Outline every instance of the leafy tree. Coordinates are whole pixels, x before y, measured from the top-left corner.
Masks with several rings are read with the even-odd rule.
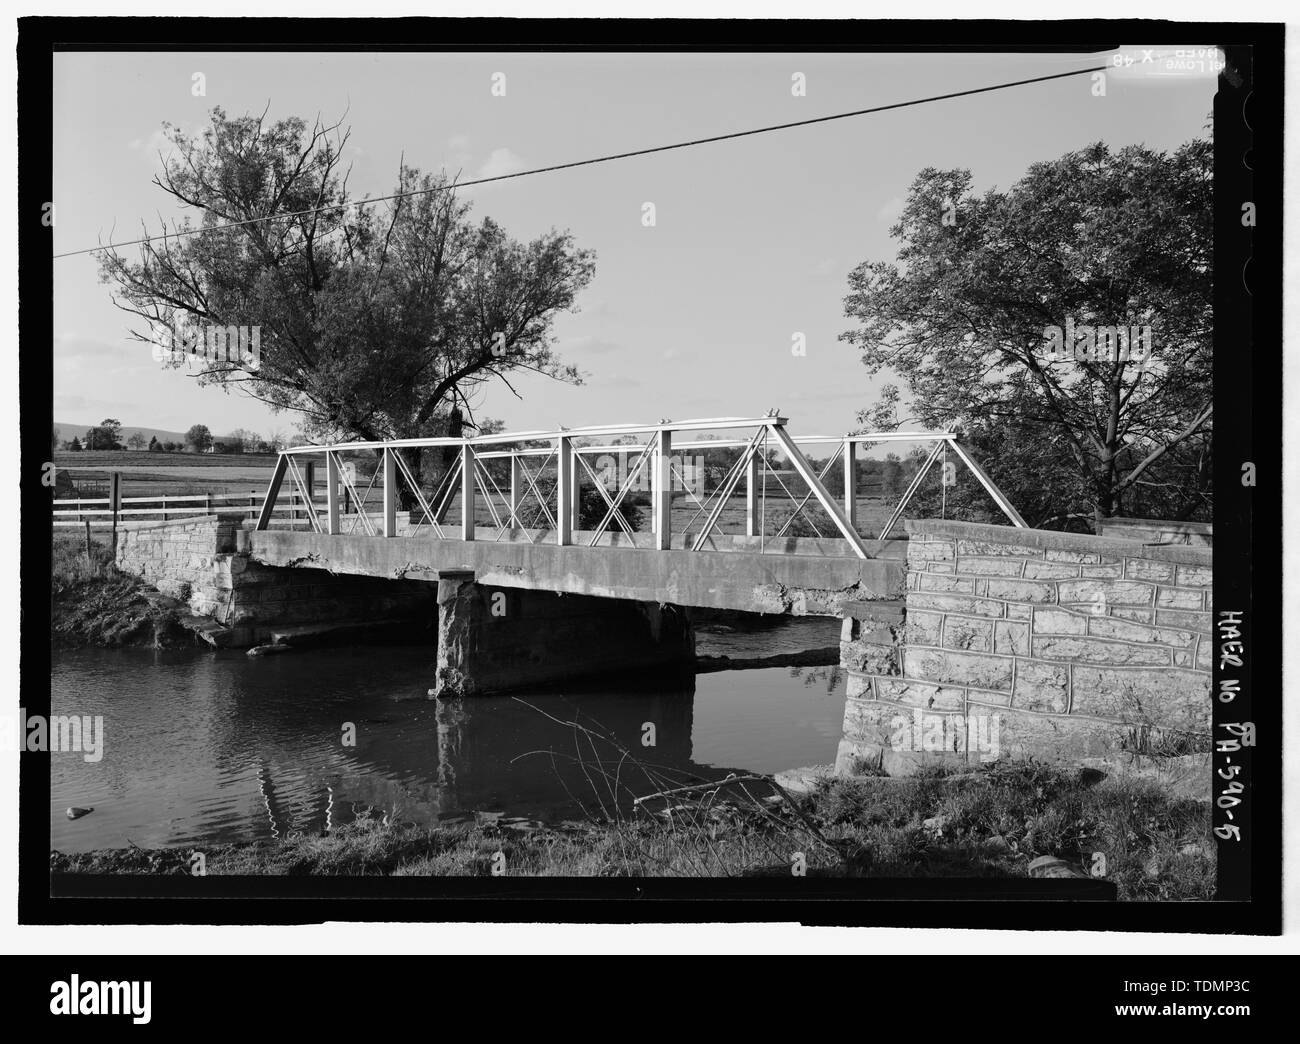
[[[78,437],[74,436],[70,442],[66,444],[66,449],[75,452],[79,452],[83,450],[82,444]]]
[[[203,230],[185,237],[146,235],[137,262],[110,250],[101,257],[101,279],[115,286],[115,303],[147,324],[175,330],[180,318],[210,326],[257,325],[260,330],[260,367],[241,359],[202,363],[198,382],[237,388],[277,409],[300,412],[309,437],[376,439],[458,434],[460,425],[473,426],[468,397],[480,384],[532,371],[573,384],[582,376],[553,351],[552,323],[557,315],[570,309],[594,273],[593,254],[576,247],[570,235],[552,230],[527,243],[517,242],[489,217],[474,225],[451,180],[401,164],[394,192],[415,194],[381,204],[354,206],[342,161],[349,131],[291,117],[268,126],[263,116],[228,117],[217,107],[201,137],[189,138],[174,126],[165,128],[174,151],[155,183],[177,202],[198,212],[197,226],[185,218],[175,228]],[[249,222],[220,232],[213,225]],[[149,341],[150,330],[136,330],[133,336]],[[418,468],[419,453],[407,455]]]
[[[185,445],[194,452],[199,453],[208,451],[213,445],[213,438],[210,431],[206,425],[196,424],[189,428],[185,435]]]
[[[872,374],[891,369],[905,381],[916,420],[930,428],[956,421],[981,448],[984,466],[1032,524],[1077,525],[1118,514],[1164,513],[1184,518],[1208,512],[1212,397],[1212,145],[1196,138],[1169,154],[1133,145],[1112,153],[1103,143],[1034,166],[1006,192],[972,193],[970,171],[925,169],[916,178],[892,235],[901,242],[897,263],[865,262],[851,273],[845,313],[859,324],[840,337],[858,349]],[[1082,327],[1150,327],[1154,352],[1145,362],[1108,358],[1051,363],[1045,358],[1050,328],[1064,329],[1068,323]],[[887,385],[881,401],[858,418],[869,427],[898,427],[898,387]]]
[[[56,449],[60,446],[61,432],[59,426],[53,424],[52,429],[52,449]]]
[[[161,452],[162,448],[156,436],[152,436],[149,441],[148,448],[148,452]]]
[[[143,434],[139,432],[134,432],[127,440],[127,445],[133,450],[139,451],[146,446],[146,440]]]
[[[579,506],[579,517],[576,528],[593,531],[601,522],[609,510],[609,505],[596,488],[586,484],[581,491]],[[619,505],[618,513],[632,531],[640,531],[642,523],[642,508],[648,505],[648,497],[639,497],[634,494],[628,494]],[[611,518],[605,532],[624,533],[617,519]],[[617,494],[610,492],[611,497]]]
[[[238,449],[234,451],[248,453],[257,452],[262,440],[258,434],[248,429],[234,429],[228,439],[228,444],[238,444]]]
[[[121,425],[119,420],[107,418],[98,425],[87,430],[84,444],[86,449],[93,450],[122,450],[122,444],[119,438]]]
[[[906,487],[905,471],[898,455],[891,452],[886,455],[881,467],[882,485],[884,496],[897,496],[902,494]]]

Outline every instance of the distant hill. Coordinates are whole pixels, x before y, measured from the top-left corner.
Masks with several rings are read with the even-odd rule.
[[[160,442],[174,441],[180,443],[184,442],[185,433],[145,427],[137,427],[122,425],[119,437],[123,444],[135,433],[140,432],[146,440],[156,437]],[[86,431],[95,426],[94,424],[76,424],[57,421],[53,422],[60,430],[60,442],[70,441],[73,437],[84,438]],[[213,433],[214,441],[224,441],[230,436]]]

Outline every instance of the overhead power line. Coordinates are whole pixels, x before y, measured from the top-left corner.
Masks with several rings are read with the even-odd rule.
[[[839,113],[607,155],[455,183],[449,187],[456,189],[520,178],[757,135],[959,98],[1106,70],[1103,65],[1002,83]],[[161,233],[158,238],[177,238],[207,232],[226,230],[267,221],[296,218],[329,211],[335,211],[443,191],[445,186],[374,197],[304,210],[266,215],[209,226]],[[139,238],[54,254],[55,259],[146,243],[150,238]]]

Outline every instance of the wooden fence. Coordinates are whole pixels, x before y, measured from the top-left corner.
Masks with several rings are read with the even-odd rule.
[[[246,495],[233,493],[186,495],[162,495],[122,498],[118,519],[118,528],[128,528],[145,523],[180,520],[189,517],[239,511],[249,518],[256,518],[261,510],[264,492],[254,491]],[[58,527],[83,527],[88,521],[92,528],[108,528],[112,526],[113,515],[109,497],[57,499],[53,501],[53,526]],[[287,503],[275,505],[274,514],[279,518],[294,521],[308,519],[304,498],[295,493]]]

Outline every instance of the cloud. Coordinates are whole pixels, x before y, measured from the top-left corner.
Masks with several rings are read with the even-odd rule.
[[[506,147],[494,149],[488,158],[477,171],[475,177],[480,179],[501,176],[523,169],[522,159]]]
[[[158,127],[147,137],[133,139],[127,143],[127,148],[131,151],[140,153],[143,159],[153,168],[159,170],[164,169],[166,159],[175,151],[175,147],[167,133],[162,127]]]
[[[476,165],[476,158],[470,136],[463,134],[458,134],[447,139],[446,146],[450,156],[445,165],[451,173],[461,172],[464,176],[459,180],[472,180],[496,177],[523,169],[523,160],[509,148],[503,147],[493,149],[486,159]]]
[[[63,334],[55,337],[53,356],[56,370],[67,373],[99,369],[114,369],[141,359],[150,360],[150,346],[124,337],[119,341],[109,341],[73,334]]]

